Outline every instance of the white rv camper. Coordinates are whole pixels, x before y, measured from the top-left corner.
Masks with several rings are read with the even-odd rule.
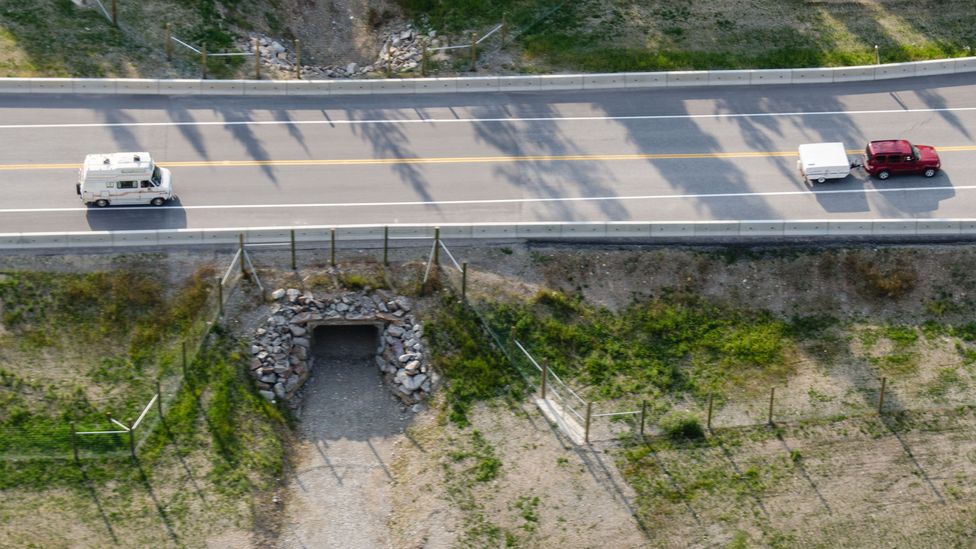
[[[162,205],[173,196],[172,177],[170,170],[155,165],[149,153],[145,152],[125,152],[126,153],[91,154],[86,156],[83,166],[79,172],[79,181],[75,188],[84,203],[102,207],[112,204],[126,205],[141,204]]]
[[[833,143],[825,143],[803,144],[799,146],[799,159],[797,165],[800,172],[806,180],[822,183],[828,179],[838,179],[846,177],[850,174],[851,163],[843,143],[835,142]]]

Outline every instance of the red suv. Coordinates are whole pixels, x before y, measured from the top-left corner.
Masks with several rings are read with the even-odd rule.
[[[868,174],[873,175],[882,180],[886,180],[893,174],[905,173],[920,174],[926,177],[933,177],[941,167],[941,161],[935,149],[931,146],[919,145],[913,145],[907,140],[882,140],[870,142],[867,146],[864,167]]]

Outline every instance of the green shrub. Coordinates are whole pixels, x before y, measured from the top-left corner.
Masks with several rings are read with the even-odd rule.
[[[659,425],[666,435],[671,439],[675,441],[699,441],[705,439],[705,432],[697,416],[689,412],[681,411],[675,411],[666,415],[660,420]]]

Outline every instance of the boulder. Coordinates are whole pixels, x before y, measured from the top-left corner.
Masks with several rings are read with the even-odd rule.
[[[265,390],[259,390],[259,394],[263,397],[269,401],[274,402],[275,398],[275,394],[273,392]]]

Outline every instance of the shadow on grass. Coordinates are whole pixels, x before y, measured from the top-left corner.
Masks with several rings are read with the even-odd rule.
[[[158,514],[164,525],[170,538],[177,546],[181,546],[181,541],[173,526],[172,522],[165,509],[159,500],[152,485],[151,481],[138,457],[132,459],[133,464],[138,470],[140,480],[145,488],[147,493],[153,501]]]
[[[101,518],[107,530],[115,545],[119,545],[119,540],[117,536],[95,488],[94,483],[88,475],[84,465],[78,462],[78,466],[84,486],[94,502]]]

